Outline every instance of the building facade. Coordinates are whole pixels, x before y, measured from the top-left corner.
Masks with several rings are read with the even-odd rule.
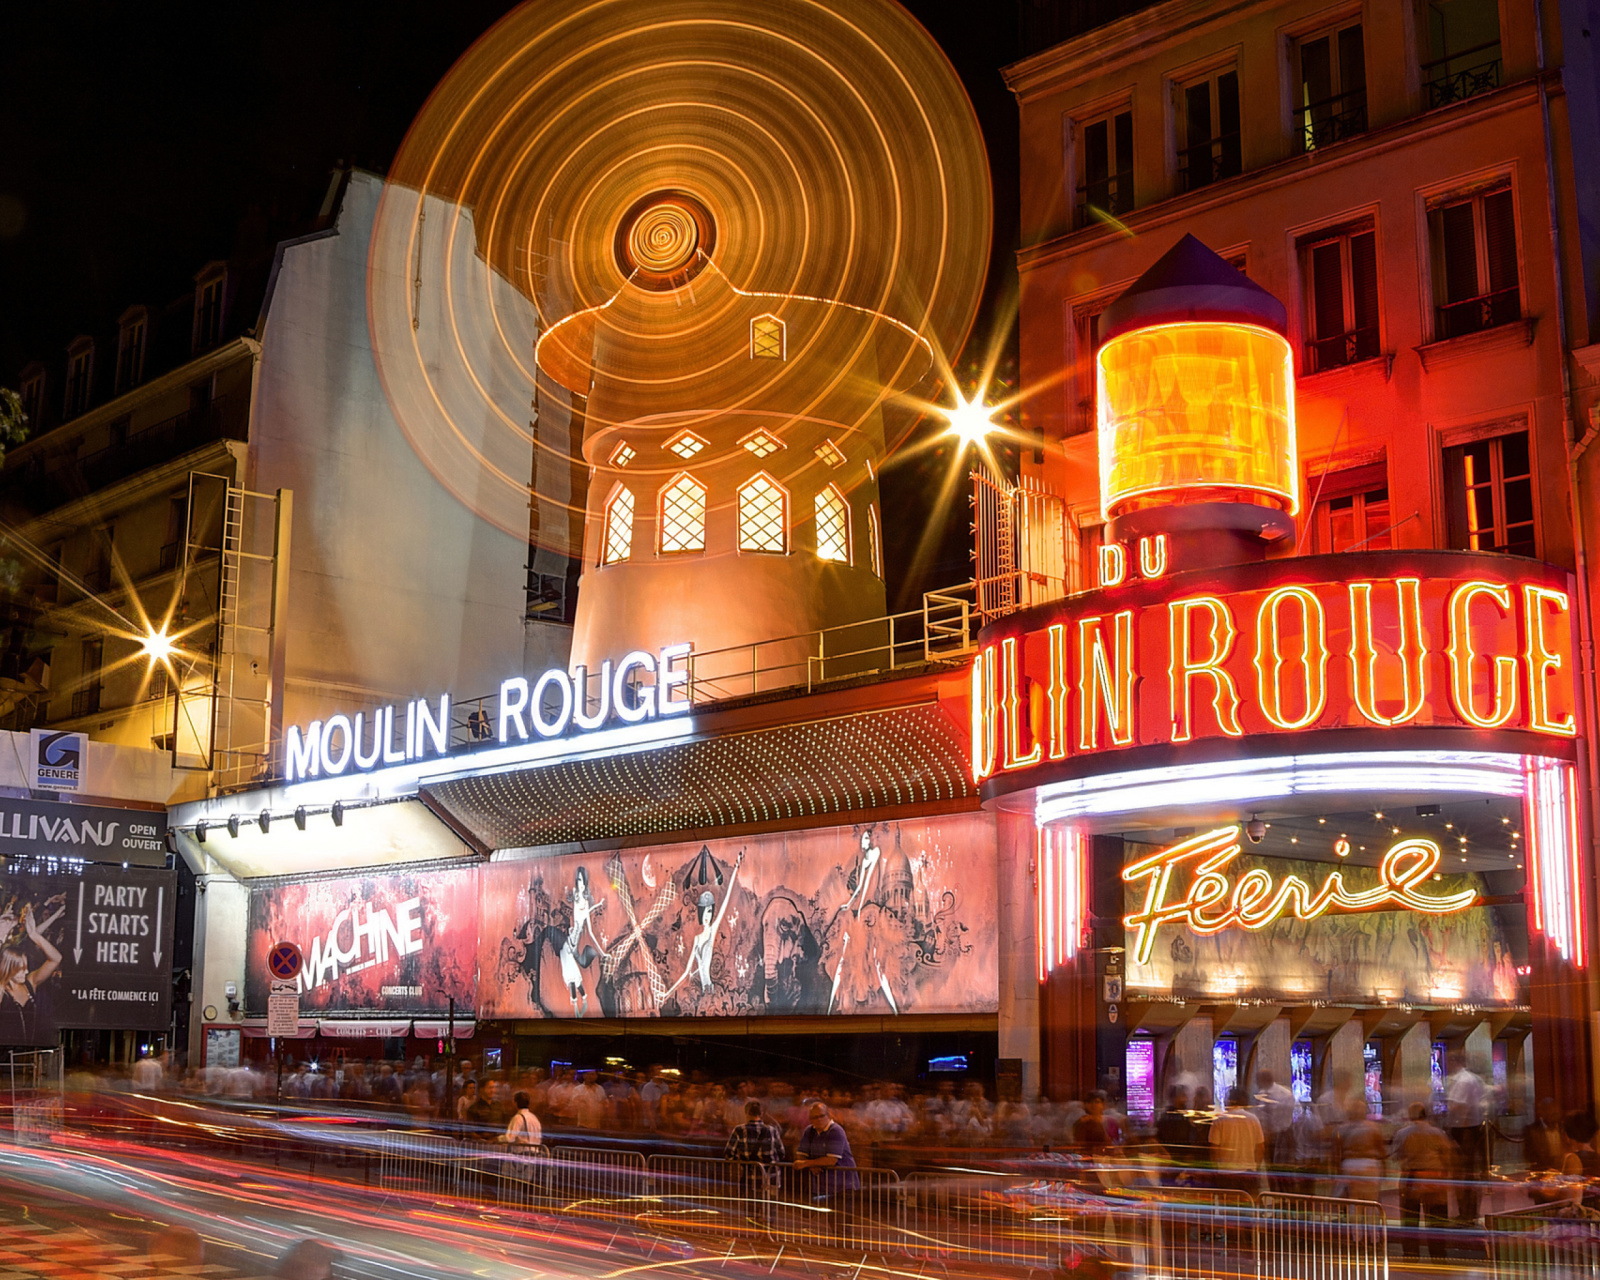
[[[1149,345],[1131,359],[1113,307],[1137,278],[1153,288],[1179,240],[1192,235],[1282,303],[1296,450],[1281,460],[1276,516],[1252,520],[1265,542],[1246,558],[1230,543],[1210,563],[1260,559],[1290,582],[1433,573],[1401,563],[1401,552],[1462,551],[1490,556],[1472,571],[1497,580],[1548,565],[1568,602],[1573,654],[1588,652],[1591,597],[1586,561],[1589,288],[1578,231],[1592,109],[1567,103],[1561,48],[1576,37],[1555,7],[1450,0],[1418,5],[1135,5],[1057,33],[1068,37],[1006,70],[1020,107],[1022,144],[1021,357],[1029,482],[1061,496],[1068,583],[1089,591],[1185,565],[1179,543],[1210,524],[1193,510],[1182,532],[1119,498],[1114,403],[1160,367],[1179,398],[1208,384],[1198,365],[1153,365]],[[1133,960],[1137,915],[1130,871],[1219,817],[1198,801],[1188,816],[1158,804],[1080,826],[1090,915],[1096,959],[1073,958],[1065,990],[1046,982],[1047,1077],[1137,1079],[1147,1104],[1176,1078],[1220,1090],[1263,1069],[1310,1091],[1365,1074],[1376,1092],[1427,1091],[1430,1073],[1458,1048],[1501,1081],[1526,1058],[1532,1070],[1509,1095],[1590,1096],[1586,967],[1564,954],[1554,970],[1508,939],[1524,928],[1539,952],[1537,885],[1520,882],[1470,962],[1476,981],[1425,983],[1448,948],[1369,956],[1351,989],[1295,993],[1256,965],[1269,951],[1180,934],[1156,939],[1165,973]],[[1361,852],[1414,837],[1454,844],[1470,860],[1486,840],[1506,875],[1534,875],[1520,854],[1537,812],[1526,788],[1500,813],[1486,783],[1473,822],[1443,793],[1304,799],[1235,797],[1239,823],[1255,818],[1279,857],[1334,865]],[[1580,667],[1570,761],[1574,831],[1560,846],[1580,858],[1584,885],[1593,861],[1592,669]],[[1292,948],[1323,979],[1375,943],[1383,926],[1355,930],[1339,963],[1318,952],[1318,923],[1257,935]],[[1161,762],[1181,771],[1216,757],[1169,726]],[[1172,564],[1138,561],[1145,533],[1175,537]],[[1300,726],[1320,732],[1346,722],[1326,706]],[[1205,598],[1223,601],[1237,578],[1208,581]],[[1590,899],[1580,896],[1571,928],[1589,930]],[[1257,614],[1234,616],[1242,651]],[[1169,322],[1216,319],[1204,305]],[[1237,387],[1206,392],[1238,409]],[[1129,992],[1112,1023],[1108,990]],[[1144,409],[1163,422],[1158,387]],[[1163,645],[1201,643],[1174,630]],[[1318,988],[1309,971],[1289,986]],[[1140,667],[1144,698],[1155,673]]]

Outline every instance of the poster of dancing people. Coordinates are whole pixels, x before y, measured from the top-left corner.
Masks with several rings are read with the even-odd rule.
[[[170,1021],[172,950],[176,879],[170,871],[88,865],[79,874],[33,869],[21,862],[0,873],[0,1045],[55,1045],[62,1029],[159,1030]]]
[[[913,1012],[990,1012],[998,1007],[996,883],[976,869],[995,866],[993,825],[979,814],[942,819],[890,822],[692,844],[496,863],[482,868],[479,1015],[506,1018],[726,1017],[786,1014],[891,1016]]]

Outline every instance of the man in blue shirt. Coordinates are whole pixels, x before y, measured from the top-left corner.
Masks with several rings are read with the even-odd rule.
[[[848,1138],[841,1126],[834,1122],[827,1106],[817,1099],[809,1107],[809,1124],[799,1137],[793,1166],[798,1171],[804,1171],[810,1193],[818,1198],[860,1189],[860,1182]]]

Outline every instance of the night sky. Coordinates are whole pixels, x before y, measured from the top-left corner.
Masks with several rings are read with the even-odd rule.
[[[106,328],[131,303],[163,304],[192,288],[192,275],[208,260],[230,256],[242,244],[300,234],[316,212],[334,167],[343,162],[385,172],[415,112],[455,59],[510,6],[473,0],[423,4],[346,0],[268,5],[80,3],[53,0],[50,4],[9,6],[0,66],[0,385],[15,386],[17,371],[33,357],[55,360],[76,333]],[[974,100],[987,137],[996,195],[996,231],[989,285],[972,347],[1006,327],[1015,296],[1017,116],[998,69],[1017,56],[1016,0],[978,7],[961,0],[914,0],[908,5],[949,53]],[[965,504],[952,514],[932,560],[901,585],[899,607],[914,606],[924,585],[945,585],[967,576]],[[926,493],[949,459],[928,455],[884,473],[885,512]]]

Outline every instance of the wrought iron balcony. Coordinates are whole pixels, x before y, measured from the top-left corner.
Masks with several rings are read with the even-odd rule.
[[[1179,184],[1182,191],[1187,192],[1242,173],[1242,157],[1241,134],[1234,132],[1179,150]]]
[[[1440,339],[1459,337],[1516,321],[1521,318],[1519,286],[1508,288],[1436,306],[1436,336]]]
[[[1301,112],[1302,148],[1307,152],[1326,147],[1366,132],[1368,127],[1366,92],[1364,88],[1340,94],[1304,107]]]
[[[1130,170],[1109,175],[1102,179],[1081,185],[1077,189],[1076,226],[1084,227],[1106,215],[1118,217],[1133,210],[1133,175]]]
[[[1502,64],[1499,41],[1493,41],[1423,64],[1422,70],[1428,93],[1428,108],[1433,109],[1470,98],[1498,88],[1502,80]],[[1480,54],[1492,54],[1480,60],[1459,69],[1456,64]]]
[[[1305,366],[1308,374],[1346,366],[1381,355],[1378,326],[1374,325],[1325,338],[1308,341],[1305,347]]]

